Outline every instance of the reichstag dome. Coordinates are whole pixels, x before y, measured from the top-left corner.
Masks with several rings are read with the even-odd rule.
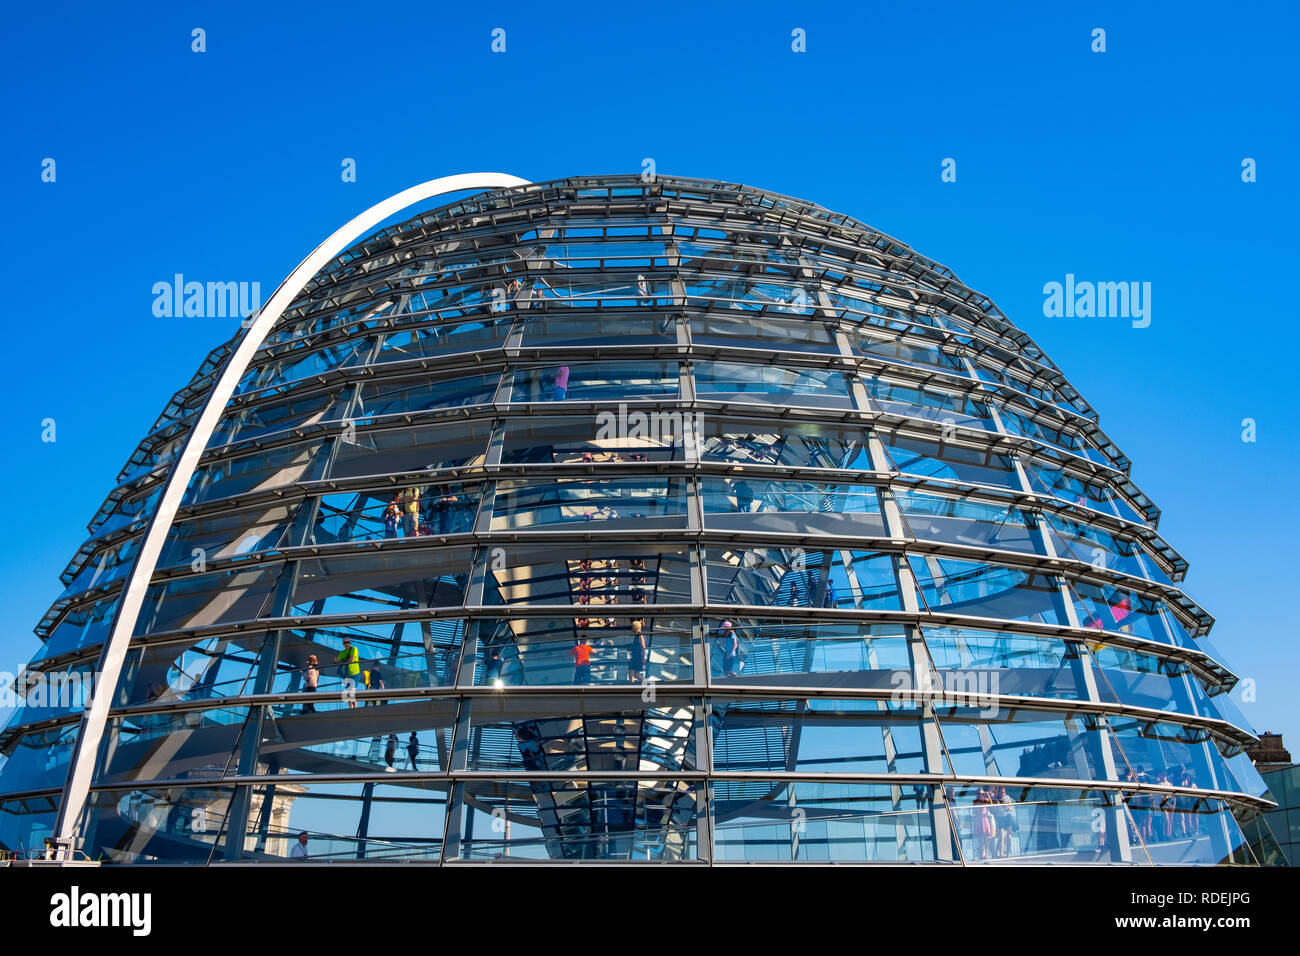
[[[65,588],[36,629],[43,646],[14,687],[22,702],[0,736],[0,848],[16,853],[55,840],[108,864],[602,863],[1267,864],[1278,856],[1260,814],[1272,804],[1244,749],[1256,739],[1228,696],[1237,679],[1207,639],[1213,618],[1181,589],[1188,564],[1158,532],[1159,510],[1130,478],[1130,463],[1056,365],[990,301],[936,262],[848,216],[759,189],[699,179],[601,175],[534,184],[503,174],[465,174],[414,186],[358,216],[315,249],[232,339],[207,356],[132,453],[61,578]],[[86,702],[53,691],[92,676],[98,689]]]

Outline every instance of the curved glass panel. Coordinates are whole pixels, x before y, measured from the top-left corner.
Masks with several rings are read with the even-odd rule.
[[[61,599],[77,595],[93,588],[104,587],[125,576],[130,571],[141,541],[139,535],[122,541],[115,542],[90,556],[60,597]]]
[[[676,321],[670,317],[632,314],[596,315],[564,315],[526,314],[522,328],[521,345],[526,348],[545,347],[579,346],[598,340],[606,344],[625,345],[639,345],[676,342]]]
[[[849,337],[855,352],[864,356],[902,364],[923,366],[940,369],[951,374],[964,376],[968,374],[960,358],[954,351],[935,342],[900,335],[890,336],[873,330],[861,329]]]
[[[898,610],[902,607],[894,555],[848,551],[806,551],[801,548],[782,548],[771,545],[731,549],[708,549],[704,555],[710,604]]]
[[[78,737],[80,724],[72,723],[41,731],[36,731],[19,736],[0,751],[0,794],[62,786],[68,774],[72,753]]]
[[[693,673],[693,623],[689,620],[649,616],[602,616],[595,610],[575,618],[502,618],[477,621],[478,659],[475,663],[473,682],[476,686],[513,687],[562,685],[649,684],[691,680]]]
[[[1147,793],[1129,795],[1127,802],[1137,839],[1154,864],[1163,865],[1206,865],[1247,864],[1255,862],[1244,834],[1223,801]]]
[[[282,400],[240,406],[227,412],[215,429],[207,447],[211,449],[237,441],[244,441],[276,433],[292,427],[302,427],[343,418],[348,402],[332,392],[324,391],[304,396],[293,395]]]
[[[874,470],[867,433],[861,428],[806,424],[774,426],[768,424],[715,418],[712,414],[704,419],[705,437],[700,458],[706,462],[742,463],[848,470]]]
[[[361,476],[374,476],[467,467],[483,463],[491,431],[491,423],[484,421],[447,422],[425,427],[358,431],[355,440],[338,443],[324,477],[339,479]]]
[[[962,499],[950,498],[918,492],[900,490],[895,493],[895,500],[913,537],[972,547],[988,547],[1034,554],[1045,554],[1037,520],[1032,513],[1008,506]]]
[[[698,859],[698,819],[702,809],[694,782],[603,778],[570,782],[484,781],[476,780],[462,785],[458,829],[462,836],[457,846],[448,848],[448,859],[477,860],[516,859],[539,861],[611,861],[678,862]]]
[[[374,338],[353,338],[311,351],[296,349],[286,356],[251,369],[241,380],[235,390],[235,395],[240,396],[263,389],[305,379],[335,369],[351,367],[364,362],[373,349],[375,342]]]
[[[1213,714],[1206,694],[1184,663],[1126,648],[1097,644],[1090,646],[1089,654],[1097,670],[1099,696],[1104,701],[1173,712],[1191,716]]]
[[[969,785],[947,788],[949,811],[959,835],[964,860],[968,863],[1049,864],[1111,864],[1150,865],[1152,861],[1141,842],[1135,838],[1134,818],[1113,792],[1017,786],[980,787]],[[1123,831],[1130,835],[1127,840],[1116,838]]]
[[[508,388],[509,402],[550,402],[573,401],[601,402],[674,397],[679,393],[680,374],[676,363],[661,362],[619,363],[611,362],[552,366],[514,370],[510,375]]]
[[[292,613],[309,615],[382,613],[412,608],[452,607],[463,603],[472,553],[466,549],[454,548],[395,553],[370,553],[351,556],[344,555],[305,560],[299,564],[291,599]]]
[[[1011,456],[951,442],[909,435],[901,432],[881,431],[880,437],[893,468],[904,474],[934,478],[946,482],[980,484],[1019,490],[1020,484]]]
[[[274,586],[284,568],[281,563],[244,569],[234,569],[173,579],[153,586],[147,592],[137,622],[136,633],[145,635],[185,628],[203,627],[231,622],[256,620],[268,606]]]
[[[699,398],[714,401],[739,402],[769,402],[782,399],[794,405],[839,408],[851,407],[852,402],[847,379],[843,372],[815,369],[785,368],[724,362],[695,362],[694,367],[695,388]]]
[[[1089,692],[1083,669],[1084,654],[1076,643],[1055,638],[982,630],[965,627],[940,627],[926,624],[921,628],[940,692],[1034,697],[1069,700],[1088,700]]]
[[[276,549],[288,544],[288,534],[297,507],[276,501],[257,507],[208,515],[198,515],[188,520],[180,520],[172,525],[158,561],[159,568],[207,562]]]
[[[1064,624],[1059,590],[1052,577],[1030,570],[950,558],[910,555],[908,559],[915,581],[927,608],[932,611],[1006,620],[1051,624]]]
[[[632,411],[622,417],[623,427],[619,427],[619,419],[607,411],[596,417],[539,418],[515,419],[506,424],[501,453],[501,464],[593,464],[655,462],[683,459],[684,430],[682,412],[670,413],[668,417],[651,418],[652,413]]]
[[[1066,713],[1003,708],[995,695],[983,701],[963,701],[957,706],[946,707],[936,703],[935,711],[947,755],[957,775],[1113,781],[1109,759],[1110,733],[1094,714]]]
[[[770,315],[756,316],[738,316],[713,313],[692,318],[690,324],[691,342],[697,346],[718,346],[736,348],[769,349],[775,345],[786,351],[838,354],[838,347],[828,327],[821,323]]]
[[[894,382],[871,376],[864,376],[863,381],[868,392],[882,412],[936,422],[948,427],[959,427],[992,431],[996,430],[987,404],[964,392],[955,392]]]
[[[705,528],[729,530],[802,534],[822,534],[867,537],[885,537],[887,532],[881,509],[878,487],[866,485],[839,485],[823,482],[767,481],[739,475],[734,478],[704,478],[701,483]]]
[[[1162,643],[1186,647],[1192,646],[1191,638],[1179,620],[1160,602],[1123,587],[1072,581],[1070,585],[1079,619],[1084,627],[1102,631],[1115,631]]]
[[[953,859],[950,845],[936,838],[935,812],[931,810],[932,787],[900,787],[865,783],[829,783],[773,780],[718,780],[709,785],[715,817],[715,860],[730,862],[933,862]]]
[[[30,858],[44,852],[44,840],[55,835],[54,827],[59,801],[59,792],[12,800],[0,801],[0,846],[22,858]]]
[[[597,545],[557,542],[547,547],[532,545],[505,549],[488,566],[484,604],[576,605],[596,611],[614,605],[690,604],[690,588],[686,546],[660,546]]]
[[[1150,555],[1144,553],[1142,548],[1133,540],[1113,535],[1103,529],[1081,523],[1059,515],[1047,514],[1046,520],[1052,530],[1054,544],[1058,554],[1071,556],[1093,566],[1132,575],[1167,585],[1173,584],[1170,579]]]
[[[464,377],[435,379],[425,378],[390,380],[366,383],[361,388],[351,417],[359,423],[370,423],[385,416],[491,403],[496,395],[500,377],[496,372]]]
[[[72,607],[62,614],[50,632],[45,643],[36,655],[36,662],[97,645],[107,638],[117,609],[119,594],[114,594],[101,599]]]
[[[950,772],[938,752],[927,761],[921,709],[877,700],[783,699],[733,700],[712,697],[713,765],[717,771],[760,773],[800,772],[834,774],[847,773],[914,774]]]
[[[852,687],[883,690],[910,686],[912,662],[909,641],[901,625],[769,619],[740,615],[708,623],[707,640],[714,684],[738,683],[747,685]]]
[[[478,352],[501,347],[510,329],[509,320],[487,319],[452,324],[430,325],[415,329],[403,330],[384,336],[373,361],[377,363],[403,362],[455,354]]]
[[[201,467],[195,472],[181,505],[193,505],[268,488],[279,487],[308,479],[313,460],[320,451],[319,444],[302,444],[268,450],[232,459],[222,459]]]
[[[686,479],[661,476],[636,478],[563,478],[551,482],[531,481],[500,481],[496,486],[491,527],[492,531],[555,528],[577,525],[607,532],[633,527],[641,529],[685,528],[686,524]]]

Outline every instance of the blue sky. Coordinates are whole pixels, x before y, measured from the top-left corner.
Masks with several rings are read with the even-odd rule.
[[[1289,300],[1297,250],[1297,6],[1291,3],[1018,3],[474,4],[452,13],[444,5],[320,3],[281,9],[272,4],[21,5],[9,12],[0,52],[5,88],[0,174],[7,227],[1,237],[10,348],[0,497],[9,502],[7,547],[0,549],[0,670],[17,670],[38,644],[30,629],[61,590],[57,578],[134,444],[211,347],[234,332],[233,320],[154,318],[151,286],[180,272],[195,280],[261,281],[264,297],[314,245],[354,214],[402,188],[444,174],[492,169],[537,181],[582,173],[637,172],[650,156],[660,172],[737,181],[809,199],[864,220],[949,266],[1035,339],[1101,414],[1103,427],[1134,462],[1133,478],[1165,512],[1160,531],[1192,564],[1186,589],[1219,620],[1211,638],[1239,674],[1254,681],[1255,701],[1238,701],[1257,730],[1283,731],[1300,750],[1293,568],[1285,543],[1297,539],[1294,307]],[[1151,282],[1152,324],[1139,330],[1123,319],[1044,318],[1043,286],[1070,273],[1082,280]],[[357,160],[357,183],[340,181],[344,157]],[[491,30],[506,29],[506,53],[491,53]],[[941,161],[956,159],[957,182],[941,183]],[[207,52],[191,52],[192,28],[206,30]],[[791,52],[792,29],[806,30],[807,53]],[[1258,182],[1241,181],[1243,158],[1256,159]],[[44,418],[56,419],[57,442],[40,441]],[[1242,442],[1242,419],[1257,421],[1257,442]],[[56,182],[41,182],[43,158],[56,160]],[[1106,29],[1106,53],[1090,51],[1096,27]]]

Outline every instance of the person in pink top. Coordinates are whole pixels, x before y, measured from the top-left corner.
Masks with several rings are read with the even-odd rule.
[[[567,388],[570,372],[569,366],[565,365],[559,367],[555,374],[554,383],[554,390],[553,401],[564,401],[567,395]]]

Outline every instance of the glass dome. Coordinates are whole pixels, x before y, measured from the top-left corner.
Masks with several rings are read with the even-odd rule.
[[[18,688],[28,690],[0,740],[0,846],[14,851],[63,832],[88,854],[112,862],[503,861],[1215,864],[1270,862],[1276,850],[1258,825],[1267,790],[1242,751],[1255,737],[1227,698],[1236,679],[1204,641],[1213,619],[1180,589],[1187,563],[1158,534],[1159,511],[1129,478],[1129,463],[1055,364],[987,300],[942,266],[858,221],[782,195],[704,180],[604,175],[491,191],[430,209],[354,243],[311,278],[258,343],[239,336],[210,355],[135,450],[62,578],[66,589],[36,629],[44,643]],[[158,508],[169,482],[184,491],[174,515]],[[257,346],[246,368],[233,368],[240,345]],[[105,709],[84,709],[97,680]]]

